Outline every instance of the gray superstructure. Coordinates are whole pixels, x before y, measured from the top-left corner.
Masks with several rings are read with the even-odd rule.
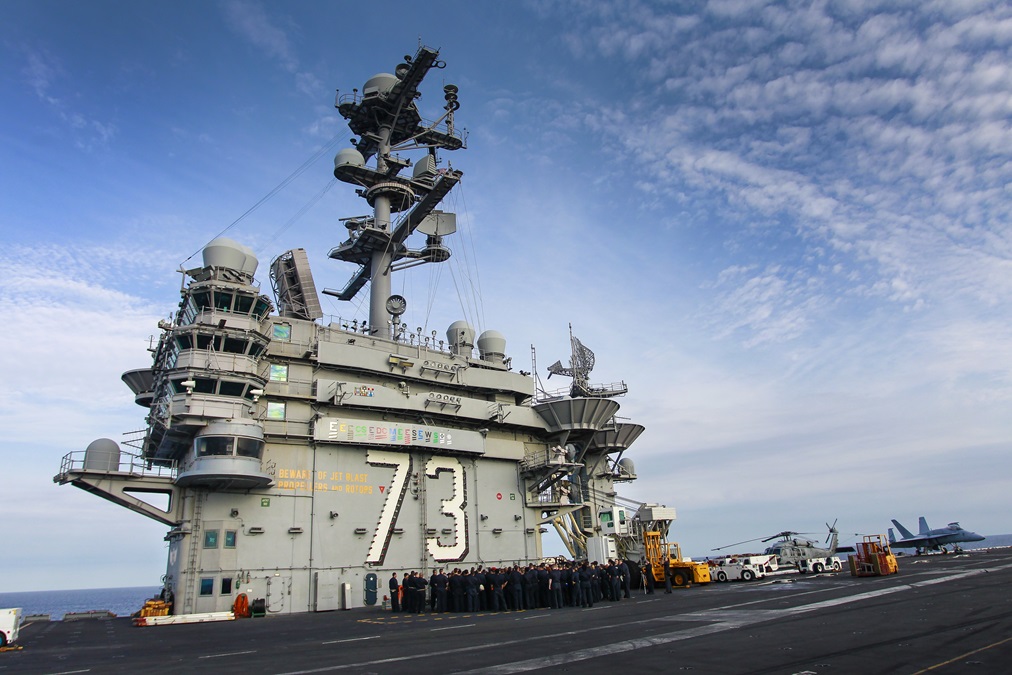
[[[615,482],[636,479],[631,462],[621,456],[644,427],[615,421],[624,384],[595,387],[587,381],[594,355],[574,338],[569,369],[555,363],[549,372],[574,378],[569,392],[552,396],[539,391],[529,374],[513,371],[503,335],[491,329],[479,335],[465,321],[454,322],[443,336],[412,331],[399,320],[408,301],[391,293],[391,273],[413,265],[445,262],[451,255],[443,240],[456,230],[455,216],[435,208],[463,174],[440,163],[437,151],[463,149],[465,141],[454,125],[458,88],[444,85],[445,113],[433,123],[422,119],[416,106],[419,85],[431,67],[444,67],[435,51],[424,47],[389,74],[378,74],[336,104],[357,138],[335,158],[335,178],[354,186],[372,209],[371,215],[344,219],[350,237],[328,255],[359,266],[344,290],[324,292],[349,301],[369,283],[369,321],[360,323],[325,320],[305,252],[299,248],[280,255],[269,265],[273,299],[261,293],[254,276],[259,263],[252,250],[222,237],[204,247],[202,265],[185,271],[180,303],[172,321],[162,321],[151,365],[122,375],[148,414],[144,436],[127,441],[136,454],[105,438],[65,457],[56,481],[79,487],[167,524],[169,548],[165,587],[178,614],[229,610],[238,593],[264,599],[268,613],[318,611],[378,603],[391,571],[508,564],[542,558],[541,534],[554,525],[575,557],[637,556],[638,523],[615,503]],[[414,164],[394,152],[421,151]],[[407,246],[412,235],[421,242],[419,249]]]

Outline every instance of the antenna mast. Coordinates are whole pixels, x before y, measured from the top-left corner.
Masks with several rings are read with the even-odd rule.
[[[369,78],[361,91],[338,97],[337,108],[359,139],[353,139],[354,148],[342,149],[335,158],[334,176],[340,181],[358,186],[357,192],[373,209],[372,215],[345,220],[350,239],[329,252],[329,257],[358,264],[360,268],[342,291],[323,289],[323,293],[350,301],[367,282],[371,283],[368,333],[396,340],[400,317],[406,309],[406,299],[392,294],[391,272],[427,262],[445,262],[451,253],[442,243],[442,238],[456,231],[455,215],[434,210],[440,201],[460,180],[462,173],[453,169],[437,170],[436,150],[456,150],[465,147],[464,137],[454,129],[454,113],[459,107],[456,85],[444,85],[444,113],[437,121],[429,122],[422,119],[415,102],[421,95],[417,87],[431,68],[445,68],[445,62],[438,60],[438,51],[422,46],[413,57],[406,55],[393,74],[381,73]],[[416,163],[410,178],[398,175],[401,170],[412,165],[411,161],[394,154],[395,150],[414,150],[425,149],[428,153]],[[427,235],[425,248],[409,250],[403,243],[416,229]],[[375,156],[375,168],[366,167],[366,161]],[[403,214],[395,223],[391,217],[398,212]]]

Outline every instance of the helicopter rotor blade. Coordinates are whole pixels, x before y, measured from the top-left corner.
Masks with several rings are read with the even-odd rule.
[[[718,551],[723,549],[732,547],[747,543],[749,543],[760,540],[758,538],[743,541],[732,544],[722,546],[711,549],[713,551]]]

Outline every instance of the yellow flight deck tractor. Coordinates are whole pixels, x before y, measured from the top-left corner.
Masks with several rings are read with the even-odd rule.
[[[646,531],[644,535],[644,545],[646,558],[656,584],[665,584],[665,571],[664,560],[668,560],[668,568],[672,586],[685,587],[695,584],[703,584],[711,582],[711,578],[708,564],[693,561],[682,557],[679,545],[675,543],[668,543],[660,531]]]
[[[876,534],[874,535],[865,535],[862,542],[857,544],[855,555],[849,556],[849,563],[851,574],[856,577],[875,576],[884,576],[898,573],[898,563],[888,544],[884,535]]]

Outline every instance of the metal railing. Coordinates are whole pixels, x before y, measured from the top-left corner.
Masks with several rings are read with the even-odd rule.
[[[87,466],[87,450],[70,452],[63,457],[61,463],[60,476],[65,476],[71,473],[95,473],[126,474],[138,477],[161,477],[175,479],[178,468],[176,460],[167,460],[167,465],[157,464],[139,455],[135,455],[131,453],[121,452],[116,468],[95,468]],[[106,463],[107,457],[93,458],[95,464]]]

